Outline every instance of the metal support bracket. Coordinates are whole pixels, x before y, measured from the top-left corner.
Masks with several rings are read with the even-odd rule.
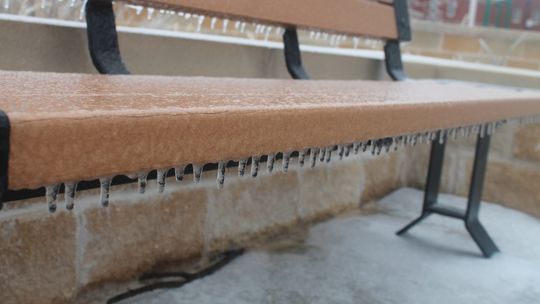
[[[128,70],[123,62],[120,54],[114,14],[112,0],[89,0],[86,4],[85,12],[86,12],[87,33],[89,49],[92,61],[97,70],[102,74],[129,74]]]
[[[466,228],[486,259],[499,250],[478,219],[480,205],[483,188],[483,184],[490,142],[490,136],[486,134],[482,136],[478,136],[468,199],[466,210],[462,210],[439,206],[437,202],[444,159],[445,141],[436,139],[432,142],[432,146],[425,189],[423,206],[421,215],[396,233],[398,236],[403,234],[432,214],[437,214],[463,220]],[[442,136],[440,131],[438,137]]]
[[[412,38],[410,23],[407,0],[394,0],[393,3],[395,14],[396,22],[396,26],[398,35],[397,39],[400,41],[410,41]]]
[[[407,76],[404,70],[401,57],[400,44],[399,40],[388,40],[385,44],[384,48],[385,60],[385,64],[386,70],[390,77],[394,80],[398,81],[405,80]]]
[[[7,115],[4,111],[0,110],[0,210],[2,209],[3,203],[3,195],[7,192],[8,188],[8,165],[9,161],[10,139],[9,140],[10,133],[10,124],[9,119]]]
[[[404,71],[401,56],[400,45],[400,41],[410,41],[412,37],[409,17],[407,0],[395,0],[393,3],[396,21],[397,39],[387,40],[384,47],[385,61],[386,71],[393,80],[403,80],[407,78],[407,76]]]
[[[293,79],[310,79],[304,68],[302,64],[297,33],[297,30],[294,28],[287,28],[283,35],[284,48],[284,52],[287,69],[289,73]]]

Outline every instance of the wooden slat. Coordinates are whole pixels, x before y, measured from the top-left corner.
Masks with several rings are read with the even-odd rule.
[[[294,25],[300,28],[308,28],[353,35],[364,35],[381,38],[396,38],[397,34],[395,17],[393,7],[387,3],[369,0],[241,0],[152,0],[127,1],[147,6],[165,7],[177,10],[193,11],[209,15],[216,15],[236,19],[242,19],[286,26]]]
[[[142,76],[114,76],[18,72],[0,72],[0,108],[8,114],[11,122],[11,145],[9,165],[10,189],[33,188],[57,182],[75,181],[192,163],[201,163],[240,159],[255,155],[348,143],[357,141],[467,125],[515,117],[540,114],[540,91],[519,90],[463,83],[448,83],[431,80],[395,82],[355,81],[312,81]]]

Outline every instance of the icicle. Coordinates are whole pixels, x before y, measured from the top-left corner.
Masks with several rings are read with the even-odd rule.
[[[109,204],[110,188],[112,180],[112,179],[108,177],[106,178],[100,178],[100,201],[102,206],[107,207]]]
[[[165,188],[167,172],[170,170],[168,169],[158,169],[157,172],[157,177],[156,179],[159,193],[163,193]]]
[[[418,142],[418,136],[420,135],[416,134],[413,134],[412,137],[412,146],[416,146]]]
[[[326,157],[326,161],[327,163],[331,161],[331,156],[333,147],[327,147],[325,153]]]
[[[482,138],[486,135],[485,134],[486,129],[485,131],[486,128],[484,124],[482,124],[481,126],[480,124],[479,131],[479,137]]]
[[[356,48],[354,49],[358,48],[359,44],[360,41],[358,37],[353,37],[353,48]]]
[[[384,142],[383,144],[383,140],[378,140],[376,146],[377,146],[377,150],[376,154],[379,155],[381,154]]]
[[[258,156],[252,156],[251,169],[251,175],[253,178],[257,177],[258,173],[259,165],[260,161],[260,157]]]
[[[55,185],[50,185],[45,187],[46,191],[46,200],[50,212],[53,213],[56,211],[57,207],[57,198],[60,187],[60,184],[53,184]]]
[[[319,161],[321,162],[325,161],[326,157],[326,148],[322,148],[320,149],[319,150]]]
[[[229,21],[228,19],[224,19],[223,22],[223,24],[222,33],[226,33],[227,31],[227,29]]]
[[[282,172],[287,174],[289,165],[290,159],[290,153],[288,152],[283,152],[282,155],[283,155],[282,162]]]
[[[369,140],[365,142],[364,141],[362,148],[362,152],[366,152],[368,148],[369,145],[373,143],[373,140]]]
[[[174,170],[175,174],[175,178],[177,182],[181,182],[183,179],[185,171],[185,166],[178,166],[180,167],[175,167]]]
[[[217,18],[215,17],[214,16],[211,20],[210,28],[213,30],[215,29],[216,21],[217,23]]]
[[[342,145],[338,145],[338,149],[337,147],[338,152],[339,160],[342,160],[344,155],[344,146]]]
[[[441,130],[439,133],[439,144],[442,144],[440,145],[444,144],[445,140],[446,132],[446,130]]]
[[[351,149],[351,145],[349,144],[345,146],[345,157],[349,157]]]
[[[356,156],[358,154],[360,149],[362,145],[362,142],[355,142],[353,145],[353,152]]]
[[[141,194],[145,193],[145,188],[146,190],[148,172],[140,172],[138,175],[138,185],[139,193]]]
[[[317,160],[319,152],[320,149],[316,148],[311,148],[310,153],[310,167],[313,168],[315,167]]]
[[[84,18],[85,14],[86,5],[88,1],[89,0],[84,0],[81,7],[79,11],[79,20],[82,20]]]
[[[201,15],[198,18],[197,26],[196,31],[197,32],[201,32],[203,21],[204,23],[205,16]]]
[[[299,153],[298,159],[299,167],[303,167],[305,163],[305,157],[307,153],[307,149],[302,149],[304,150],[300,150]]]
[[[271,153],[273,154],[268,154],[267,159],[267,169],[270,174],[272,172],[274,168],[275,154]]]
[[[151,20],[153,16],[154,10],[154,8],[149,8],[151,7],[147,8],[147,20]]]
[[[218,163],[217,183],[217,185],[218,189],[222,189],[224,185],[225,176],[226,166],[227,162],[223,161]]]
[[[238,175],[240,176],[244,176],[245,172],[245,170],[248,160],[246,159],[241,159],[243,160],[239,160],[238,169]]]
[[[269,26],[266,30],[265,32],[264,41],[267,42],[269,38],[270,32],[271,34],[272,26]]]
[[[384,146],[386,154],[387,153],[389,153],[392,145],[393,143],[393,139],[391,138],[387,138],[384,142]]]
[[[66,209],[71,211],[74,207],[74,201],[76,192],[77,184],[76,182],[66,182],[68,183],[64,183],[65,192],[64,193],[64,200],[66,205]]]
[[[202,165],[192,164],[193,170],[193,179],[194,183],[199,183],[203,172],[203,169],[204,165]]]

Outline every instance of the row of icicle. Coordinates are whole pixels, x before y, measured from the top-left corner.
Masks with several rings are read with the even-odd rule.
[[[117,17],[122,16],[128,16],[128,21],[117,20],[119,25],[126,23],[135,22],[137,27],[155,28],[176,31],[181,31],[202,33],[207,31],[214,34],[228,34],[246,36],[251,39],[267,41],[274,39],[280,39],[285,30],[282,26],[237,20],[232,20],[225,18],[175,10],[154,8],[120,2],[115,5]],[[83,20],[87,0],[44,0],[31,2],[25,1],[20,2],[9,0],[1,0],[0,8],[5,13],[13,13],[25,16],[42,16],[48,14],[50,18],[62,18],[60,11],[65,11],[65,20]],[[367,37],[352,36],[315,30],[309,30],[309,37],[311,41],[323,42],[332,47],[339,47],[343,46],[357,48],[361,46],[365,48],[380,49],[384,41]],[[146,18],[134,18],[144,14]],[[41,9],[41,13],[35,12]]]
[[[498,121],[489,123],[413,134],[363,141],[340,145],[302,149],[298,151],[297,164],[299,168],[308,167],[313,168],[319,163],[329,163],[332,158],[332,153],[336,153],[336,157],[340,160],[347,157],[368,151],[377,156],[382,152],[389,152],[408,145],[413,146],[419,143],[426,144],[436,140],[442,143],[448,139],[467,138],[474,134],[480,137],[490,135],[506,121]],[[160,194],[164,191],[166,184],[166,178],[170,169],[174,170],[176,182],[182,182],[186,165],[176,167],[156,170],[158,191]],[[274,165],[277,154],[282,153],[281,171],[286,174],[291,164],[292,151],[267,154],[266,168],[269,173],[274,171]],[[238,175],[244,177],[249,160],[251,160],[250,173],[251,177],[257,177],[260,165],[261,155],[238,160]],[[61,184],[46,186],[46,200],[51,212],[55,213]],[[64,187],[64,199],[67,210],[73,209],[77,187],[77,182],[65,182]],[[108,206],[112,177],[99,178],[100,184],[100,201],[103,206]],[[125,175],[138,182],[139,193],[144,194],[146,189],[148,172],[141,172],[137,174]],[[220,190],[224,185],[226,168],[229,161],[219,161],[217,171],[217,186]],[[204,164],[193,164],[193,183],[198,183],[202,176]],[[540,117],[529,117],[517,119],[518,123],[540,123]]]

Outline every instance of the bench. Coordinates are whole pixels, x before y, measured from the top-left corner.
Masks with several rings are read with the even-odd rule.
[[[386,40],[384,49],[386,69],[391,78],[398,81],[347,81],[313,80],[309,81],[149,76],[131,76],[120,55],[111,0],[89,0],[86,11],[89,48],[93,62],[100,73],[117,75],[92,75],[25,72],[0,72],[0,109],[0,188],[4,202],[45,195],[51,213],[57,209],[58,194],[63,191],[67,209],[74,208],[76,191],[100,187],[101,204],[109,205],[109,192],[112,184],[137,182],[142,194],[149,179],[156,179],[161,191],[165,186],[165,177],[175,175],[178,181],[187,173],[192,173],[196,183],[203,170],[217,170],[217,187],[224,187],[226,166],[238,166],[238,174],[256,176],[262,162],[271,172],[275,160],[282,157],[284,173],[294,158],[298,166],[313,167],[334,157],[341,158],[368,151],[375,154],[423,141],[432,145],[423,209],[420,217],[397,234],[403,233],[432,213],[461,219],[484,255],[488,257],[498,250],[478,220],[478,215],[490,138],[495,129],[508,120],[535,122],[540,112],[540,91],[501,87],[474,83],[434,80],[409,80],[403,70],[399,43],[411,39],[406,1],[338,0],[328,12],[328,1],[318,0],[277,1],[271,0],[190,1],[186,0],[136,1],[135,3],[226,18],[263,22],[286,27],[283,37],[286,66],[294,79],[308,79],[308,74],[302,65],[296,28],[303,28],[355,35],[368,35]],[[438,207],[437,201],[446,140],[459,136],[478,136],[467,211]],[[327,19],[328,14],[341,17]]]

